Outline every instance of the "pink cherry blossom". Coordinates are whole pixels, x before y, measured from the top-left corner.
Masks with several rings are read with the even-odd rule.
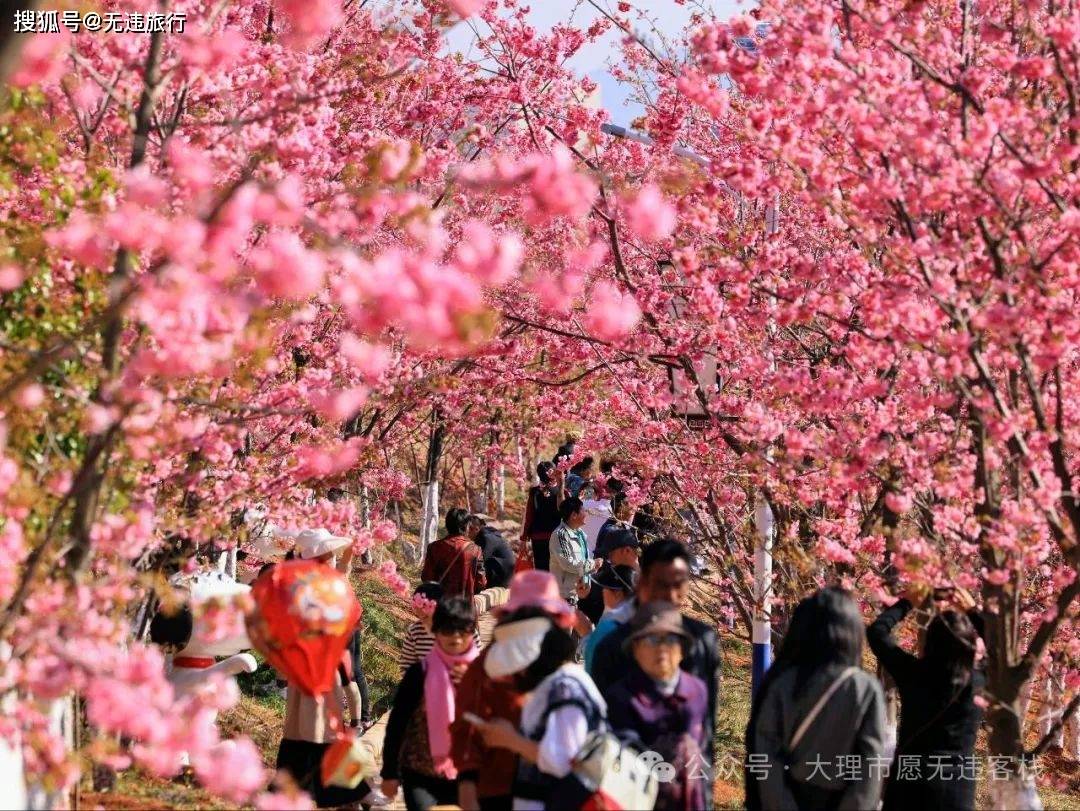
[[[398,574],[396,564],[393,560],[388,560],[379,565],[379,573],[382,578],[390,587],[393,590],[400,595],[406,595],[409,591],[409,585],[407,580]]]
[[[0,291],[5,292],[13,290],[17,288],[23,283],[24,277],[23,271],[16,265],[9,263],[0,265]]]
[[[460,270],[473,276],[486,285],[497,286],[504,284],[516,275],[524,253],[523,245],[517,235],[512,233],[497,234],[484,224],[476,221],[469,221],[462,226],[462,239],[458,246],[454,256],[454,263]]]
[[[571,310],[574,301],[580,294],[584,285],[584,274],[570,269],[558,275],[546,274],[539,274],[532,279],[527,287],[538,297],[541,307],[552,312],[565,314]]]
[[[14,399],[15,403],[21,408],[29,410],[35,409],[44,403],[45,399],[45,390],[41,385],[35,384],[30,384],[20,388],[15,394]]]
[[[912,498],[908,494],[902,493],[889,492],[885,497],[886,506],[894,513],[901,514],[908,512],[913,506]]]
[[[240,59],[247,44],[247,39],[237,30],[227,28],[213,34],[190,33],[185,36],[180,51],[185,63],[191,67],[207,71],[227,70]]]
[[[249,739],[223,741],[207,753],[205,757],[192,761],[198,779],[212,792],[235,802],[240,802],[248,799],[266,784],[267,773],[259,750]]]
[[[322,288],[325,271],[323,260],[316,254],[306,249],[295,234],[286,232],[274,232],[265,239],[265,244],[252,251],[250,261],[260,287],[269,296],[288,298],[304,298],[315,294]]]
[[[641,310],[633,295],[621,293],[616,286],[608,282],[600,282],[594,286],[586,300],[586,312],[584,323],[589,334],[601,340],[612,341],[621,339],[631,331],[641,318]]]
[[[630,199],[624,202],[624,211],[628,226],[633,233],[644,240],[655,241],[667,238],[674,230],[676,219],[675,209],[664,197],[656,186],[648,185],[643,187]]]
[[[363,386],[357,386],[349,389],[329,391],[312,395],[310,399],[314,407],[327,418],[337,421],[342,421],[355,415],[368,398],[368,389]]]
[[[303,49],[311,46],[317,40],[328,35],[333,27],[342,20],[341,4],[331,0],[276,0],[275,4],[282,10],[289,21],[291,29],[288,36],[289,42],[296,47]]]
[[[392,355],[386,347],[364,341],[351,334],[346,334],[341,337],[340,344],[340,352],[356,370],[364,380],[373,383],[379,380],[390,367],[393,361]]]
[[[22,50],[17,68],[8,80],[13,86],[22,87],[56,81],[64,72],[64,63],[72,38],[67,28],[61,26],[59,33],[38,33],[29,37]]]
[[[311,800],[305,793],[297,791],[293,793],[273,792],[275,793],[265,792],[255,797],[253,806],[259,811],[309,811],[315,807]]]
[[[484,7],[486,0],[445,0],[448,7],[455,13],[461,17],[469,17]]]
[[[80,264],[93,267],[103,267],[109,258],[108,245],[100,230],[82,210],[76,210],[71,215],[64,226],[46,236],[47,241],[62,253]]]
[[[21,524],[16,521],[9,519],[0,530],[0,599],[9,600],[18,581],[20,565],[25,558],[27,553]]]
[[[597,191],[594,181],[578,171],[568,150],[559,145],[554,148],[549,156],[534,158],[535,165],[529,185],[529,196],[526,202],[526,216],[534,222],[543,222],[552,217],[560,216],[573,217],[581,216],[590,208]]]

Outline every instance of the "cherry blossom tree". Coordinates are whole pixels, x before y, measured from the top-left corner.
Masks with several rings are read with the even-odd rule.
[[[721,436],[744,471],[753,471],[779,509],[781,545],[818,556],[872,597],[895,578],[928,584],[951,583],[981,589],[987,628],[989,750],[1017,766],[1026,755],[1023,689],[1054,649],[1075,663],[1078,512],[1075,490],[1076,280],[1076,10],[1050,5],[763,3],[753,18],[706,26],[693,39],[693,57],[666,86],[669,95],[645,124],[657,138],[677,136],[710,160],[701,201],[681,199],[680,224],[709,215],[721,234],[677,234],[672,263],[702,305],[715,309],[697,328],[729,324],[731,331],[708,337],[735,352],[724,357],[719,390],[703,392]],[[777,195],[784,213],[780,234],[722,232],[723,225]],[[994,783],[1004,806],[1038,803],[1023,775]]]
[[[497,215],[501,194],[459,196],[458,175],[496,140],[512,152],[529,137],[511,100],[519,79],[494,80],[477,64],[446,54],[442,35],[477,4],[424,2],[377,10],[355,0],[339,4],[178,2],[169,8],[187,14],[187,32],[29,38],[4,106],[3,358],[0,379],[4,435],[0,638],[11,644],[1,667],[5,694],[14,699],[4,740],[22,741],[34,782],[61,789],[76,780],[78,757],[172,774],[186,751],[200,780],[235,802],[249,798],[267,778],[249,743],[220,744],[211,718],[236,698],[227,690],[177,706],[163,677],[161,655],[143,642],[148,597],[163,572],[191,564],[198,549],[234,547],[246,539],[244,516],[253,508],[286,526],[312,522],[352,535],[360,553],[394,538],[384,506],[404,494],[402,452],[411,449],[425,412],[447,413],[468,458],[492,457],[491,428],[510,398],[456,394],[451,383],[465,356],[508,341],[489,302],[494,292],[521,277],[522,242]],[[557,229],[592,183],[582,175],[579,195],[561,195],[559,183],[578,177],[571,160],[533,156],[530,191],[522,197],[535,226]],[[572,108],[576,81],[559,66],[586,36],[568,29],[533,44],[543,75],[528,79],[553,107]],[[82,696],[92,737],[67,753],[49,713],[70,694]],[[393,588],[406,588],[391,559],[378,569]],[[110,3],[121,13],[147,13],[152,3]],[[466,432],[472,402],[485,430]],[[344,484],[360,500],[330,498]]]
[[[530,108],[539,151],[564,159],[566,149],[599,184],[586,228],[595,263],[564,262],[586,294],[580,309],[545,309],[544,293],[567,283],[566,276],[534,287],[532,297],[504,301],[504,316],[541,333],[564,376],[603,375],[604,402],[562,398],[563,410],[587,421],[600,446],[621,447],[676,500],[701,514],[695,529],[714,546],[744,618],[752,598],[745,573],[757,491],[764,493],[778,518],[779,598],[838,576],[875,605],[903,586],[953,583],[981,591],[987,631],[989,745],[1013,779],[993,783],[1003,805],[1037,804],[1022,763],[1049,745],[1049,735],[1027,749],[1026,687],[1051,655],[1075,669],[1078,510],[1074,488],[1076,199],[1075,11],[1047,4],[861,5],[765,3],[754,16],[722,25],[701,18],[687,57],[630,38],[626,63],[650,77],[638,80],[649,111],[639,123],[653,144],[567,139],[539,105]],[[670,417],[666,373],[682,374],[711,425],[696,435]],[[497,163],[470,178],[480,189],[521,181]],[[770,235],[766,214],[782,209],[780,232]],[[715,386],[698,373],[713,364],[720,374]],[[679,160],[674,145],[691,150],[700,160]],[[631,33],[631,18],[612,15],[612,23]]]
[[[635,504],[670,505],[664,517],[714,562],[713,584],[725,611],[750,622],[756,599],[749,577],[756,507],[765,499],[776,517],[777,574],[771,597],[781,608],[818,583],[840,579],[874,608],[902,587],[952,583],[980,590],[985,620],[991,754],[1012,758],[1002,805],[1035,805],[1019,760],[1050,745],[1053,727],[1028,751],[1027,685],[1054,658],[1055,673],[1077,673],[1076,574],[1080,508],[1075,492],[1077,373],[1077,10],[1055,4],[764,2],[752,18],[722,23],[697,13],[684,44],[636,34],[649,22],[628,4],[596,4],[597,23],[535,31],[522,5],[439,0],[191,3],[169,6],[188,15],[188,32],[26,39],[3,108],[0,403],[4,440],[0,471],[0,641],[10,644],[0,674],[23,734],[29,773],[63,787],[78,775],[50,725],[48,702],[80,694],[94,735],[79,751],[97,762],[171,772],[183,750],[212,789],[241,802],[263,787],[265,777],[248,743],[222,744],[209,720],[233,695],[194,698],[180,715],[141,628],[157,580],[200,550],[244,544],[250,508],[288,526],[316,523],[351,536],[362,554],[394,539],[391,505],[422,495],[433,529],[437,482],[486,483],[501,466],[527,481],[529,464],[567,424],[584,434],[579,451],[611,454]],[[566,66],[582,45],[614,29],[624,44],[616,75],[633,87],[648,143],[603,135],[607,114],[585,104],[593,86]],[[468,57],[447,51],[444,36],[449,25],[470,26]],[[379,572],[393,587],[405,587],[388,557]],[[144,14],[152,4],[124,0],[108,6]],[[700,431],[678,416],[690,409],[704,416]]]

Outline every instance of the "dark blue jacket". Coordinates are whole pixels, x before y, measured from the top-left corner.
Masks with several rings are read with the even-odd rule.
[[[508,543],[498,530],[485,525],[477,536],[474,541],[482,549],[487,580],[487,587],[507,587],[514,572],[516,558]]]

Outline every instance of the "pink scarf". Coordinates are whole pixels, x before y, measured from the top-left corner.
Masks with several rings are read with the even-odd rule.
[[[448,779],[456,779],[457,773],[450,756],[451,748],[450,727],[456,716],[455,691],[451,676],[451,669],[457,664],[470,663],[480,655],[474,641],[466,652],[456,656],[445,653],[437,643],[424,659],[425,680],[424,692],[430,750],[436,773]]]

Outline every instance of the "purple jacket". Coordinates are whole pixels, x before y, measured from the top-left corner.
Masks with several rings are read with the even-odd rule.
[[[705,744],[705,720],[708,704],[707,688],[703,680],[682,670],[675,691],[671,696],[661,695],[654,681],[633,662],[630,672],[606,692],[609,723],[615,732],[626,739],[636,739],[644,749],[656,751],[677,770],[675,780],[661,783],[654,811],[683,811],[706,808],[706,792],[712,781],[704,779],[708,767],[704,758]]]

